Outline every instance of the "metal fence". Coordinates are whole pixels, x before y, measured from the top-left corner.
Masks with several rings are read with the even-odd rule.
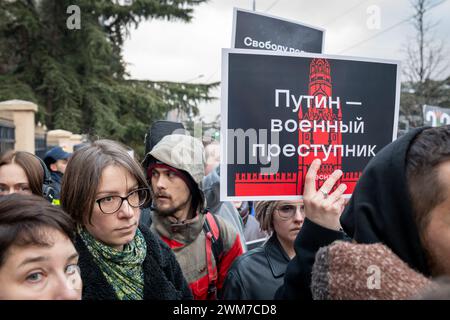
[[[7,121],[1,120],[0,121],[0,154],[2,154],[7,151],[10,150],[14,149],[15,143],[15,127],[13,123]]]
[[[43,134],[39,135],[35,135],[35,154],[42,159],[43,159],[45,154],[47,150],[46,134]]]

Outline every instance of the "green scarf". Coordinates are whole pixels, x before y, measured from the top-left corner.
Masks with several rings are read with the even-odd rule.
[[[95,239],[83,227],[79,232],[82,239],[85,244],[110,285],[114,288],[115,292],[120,300],[143,300],[143,295],[144,283],[143,262],[146,256],[147,250],[147,246],[143,236],[138,228],[134,239],[129,243],[124,245],[122,252],[101,243]]]

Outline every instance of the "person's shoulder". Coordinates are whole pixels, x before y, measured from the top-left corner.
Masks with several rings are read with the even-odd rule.
[[[244,252],[244,248],[245,240],[244,235],[239,232],[236,227],[222,217],[215,216],[219,231],[219,239],[222,239],[223,247],[226,252],[231,249],[237,246],[236,242],[240,242],[239,243]]]
[[[219,231],[222,235],[222,233],[238,234],[238,233],[235,227],[228,221],[224,218],[219,215],[215,215],[211,213],[208,214],[210,214],[214,217],[219,229]]]
[[[146,226],[140,225],[139,228],[146,242],[147,246],[147,252],[155,259],[161,264],[165,264],[169,262],[168,259],[172,253],[171,249],[155,234]]]
[[[247,270],[249,266],[257,262],[260,264],[259,262],[261,259],[265,259],[264,247],[259,247],[248,251],[237,257],[233,263],[233,269],[236,270]]]
[[[265,256],[264,246],[263,246],[250,250],[243,254],[238,258],[241,262],[241,263],[245,263],[253,260],[257,258]]]
[[[73,240],[74,240],[74,246],[78,253],[80,257],[80,259],[84,259],[86,254],[87,256],[89,253],[89,252],[81,237],[77,231]]]
[[[108,283],[100,268],[79,234],[77,233],[75,238],[74,245],[79,255],[78,266],[80,269],[80,275],[83,282],[82,299],[87,300],[116,299],[112,287]]]

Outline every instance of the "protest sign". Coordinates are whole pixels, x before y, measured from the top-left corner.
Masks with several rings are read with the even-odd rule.
[[[396,138],[399,107],[399,62],[393,61],[312,54],[293,55],[267,51],[223,49],[222,55],[221,136],[222,141],[221,164],[221,200],[267,200],[296,199],[303,194],[304,179],[311,162],[316,158],[322,159],[322,166],[318,173],[317,184],[319,188],[334,170],[340,169],[345,173],[339,182],[347,184],[346,196],[351,194],[364,168],[377,152]]]
[[[265,14],[253,12],[235,8],[234,11],[232,41],[232,48],[267,50],[295,53],[305,52],[318,53],[322,53],[325,33],[324,29],[280,18]]]

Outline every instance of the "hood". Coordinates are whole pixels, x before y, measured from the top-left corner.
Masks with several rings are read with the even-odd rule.
[[[369,162],[356,186],[349,203],[341,217],[341,224],[345,232],[358,243],[383,243],[412,268],[426,275],[430,274],[413,215],[412,204],[406,181],[406,157],[410,144],[418,134],[426,128],[419,128],[413,130],[385,147]]]
[[[163,137],[146,156],[148,166],[152,163],[159,162],[183,171],[188,174],[196,184],[196,189],[200,197],[200,212],[204,209],[206,202],[201,186],[204,175],[205,158],[203,145],[201,141],[193,137],[182,134],[171,134]]]
[[[177,169],[185,171],[190,174],[190,175],[197,184],[201,184],[204,174],[205,158],[203,144],[197,139],[188,135],[178,134],[164,136],[153,148],[149,153],[150,157],[150,162],[155,159],[158,161],[173,167]]]

